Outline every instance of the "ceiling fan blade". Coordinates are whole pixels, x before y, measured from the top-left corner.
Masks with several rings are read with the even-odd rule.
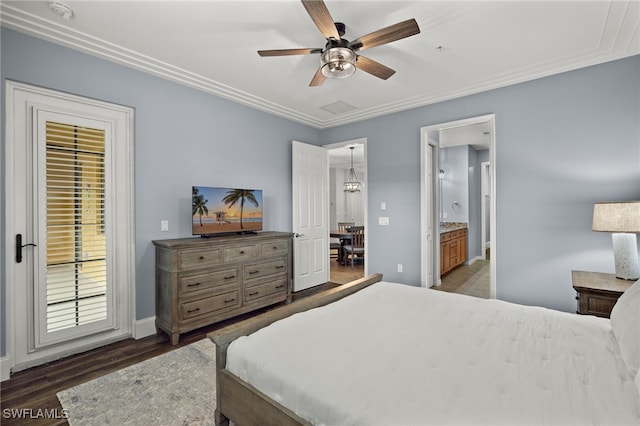
[[[358,55],[356,63],[357,68],[370,74],[381,79],[386,80],[394,74],[396,71],[378,62],[365,57],[360,55]]]
[[[336,40],[340,40],[340,36],[336,27],[333,19],[323,0],[301,0],[301,1],[311,18],[325,38],[335,38]]]
[[[322,67],[320,67],[316,72],[309,85],[309,87],[313,87],[322,85],[326,78],[322,73]]]
[[[355,50],[362,50],[385,44],[418,34],[420,30],[415,19],[410,19],[382,29],[361,37],[351,42],[350,47]]]
[[[321,53],[323,49],[317,48],[297,48],[295,49],[284,49],[266,50],[262,50],[258,51],[258,54],[263,57],[274,56],[303,55],[308,54]]]

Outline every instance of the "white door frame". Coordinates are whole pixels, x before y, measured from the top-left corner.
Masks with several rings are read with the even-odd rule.
[[[364,259],[364,276],[368,275],[368,264],[367,260],[368,246],[368,200],[368,178],[367,163],[368,165],[367,156],[367,137],[324,145],[323,148],[330,150],[343,148],[355,144],[363,145],[364,159],[364,176],[360,181],[362,185],[361,193],[362,193],[364,229],[364,244],[365,248]],[[329,256],[329,252],[327,250],[327,256]]]
[[[428,132],[421,132],[421,139],[424,138],[424,143],[420,144],[421,158],[421,272],[421,287],[429,287],[440,285],[440,251],[439,220],[438,202],[440,194],[439,185],[436,185],[438,177],[437,168],[439,162],[438,143],[429,139]]]
[[[43,104],[65,105],[70,111],[92,111],[98,118],[107,110],[123,118],[116,132],[123,143],[117,144],[115,155],[123,159],[117,171],[121,179],[114,182],[113,192],[121,194],[115,220],[120,224],[114,234],[119,268],[113,280],[127,284],[127,291],[122,296],[128,298],[128,309],[123,310],[117,329],[110,333],[98,334],[45,349],[18,365],[16,359],[18,340],[25,338],[16,334],[18,301],[17,285],[25,285],[27,261],[18,267],[15,261],[15,234],[27,235],[26,218],[14,212],[14,208],[5,208],[5,239],[3,246],[5,259],[6,287],[4,306],[6,317],[4,327],[6,339],[6,356],[2,361],[2,380],[6,379],[11,369],[15,371],[100,346],[131,335],[135,320],[135,277],[134,164],[133,160],[134,144],[134,112],[131,108],[7,80],[5,87],[5,111],[6,117],[5,140],[5,198],[7,206],[25,205],[26,183],[17,179],[27,157],[26,145],[31,139],[31,125],[27,120],[29,105]],[[18,159],[23,160],[17,164]]]
[[[426,221],[426,210],[431,203],[435,203],[435,209],[439,212],[440,208],[437,194],[434,200],[427,200],[426,181],[426,151],[425,147],[428,142],[428,133],[445,129],[481,123],[489,122],[490,126],[489,155],[489,162],[491,166],[490,192],[492,196],[490,202],[490,239],[491,245],[490,268],[490,298],[496,298],[496,263],[497,255],[496,224],[496,157],[495,114],[489,114],[465,119],[425,126],[420,129],[421,175],[421,277],[422,285],[426,286],[427,277],[430,270],[426,260],[428,228]],[[439,254],[439,232],[435,232],[437,237],[433,239],[434,249]],[[433,229],[438,229],[439,225],[434,217]],[[438,270],[436,274],[439,278],[439,259],[435,266]]]
[[[490,213],[491,209],[487,210],[486,201],[486,197],[491,197],[490,192],[491,169],[490,162],[481,162],[481,200],[482,204],[481,209],[481,245],[482,251],[481,258],[486,260],[487,242],[492,240],[488,238],[486,225],[487,217]]]

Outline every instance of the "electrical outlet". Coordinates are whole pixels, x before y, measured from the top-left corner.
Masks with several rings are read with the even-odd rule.
[[[390,225],[389,224],[389,217],[379,217],[379,225],[386,226]]]
[[[403,266],[402,264],[398,264],[397,267],[397,272],[402,273],[403,271]]]
[[[161,223],[161,231],[164,232],[168,231],[169,227],[168,220],[162,220]]]

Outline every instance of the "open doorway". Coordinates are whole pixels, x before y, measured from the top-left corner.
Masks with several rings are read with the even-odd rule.
[[[329,153],[329,221],[331,233],[330,244],[335,248],[328,252],[330,267],[330,281],[341,284],[360,278],[366,274],[367,266],[366,258],[367,250],[367,197],[366,138],[341,142],[323,146]],[[364,239],[362,253],[354,255],[336,247],[344,246],[349,244],[348,238],[341,238],[339,224],[350,224],[357,227],[364,227]],[[348,186],[352,190],[347,190]]]
[[[462,293],[481,278],[487,282],[486,297],[495,298],[496,290],[495,270],[496,260],[495,233],[495,115],[487,115],[452,122],[442,123],[421,128],[421,172],[422,202],[421,206],[422,236],[421,250],[422,286],[438,288],[442,283],[443,276],[456,277]],[[472,266],[478,261],[487,263],[481,274],[475,274],[481,269],[481,263]]]

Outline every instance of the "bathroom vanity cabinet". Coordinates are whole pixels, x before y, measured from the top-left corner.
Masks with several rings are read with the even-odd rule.
[[[440,236],[440,270],[441,276],[445,274],[466,261],[467,259],[467,230],[466,228],[460,229],[442,232]]]

